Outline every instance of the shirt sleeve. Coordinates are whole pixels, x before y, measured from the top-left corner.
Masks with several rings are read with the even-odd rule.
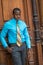
[[[25,26],[24,33],[25,38],[26,42],[27,48],[31,48],[31,43],[30,36],[27,29],[27,26]]]
[[[4,26],[1,32],[1,41],[4,48],[8,47],[8,45],[5,39],[6,36],[8,31],[7,26],[5,23]]]

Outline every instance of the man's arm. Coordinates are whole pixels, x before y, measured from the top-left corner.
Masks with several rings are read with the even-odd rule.
[[[8,47],[8,45],[5,39],[6,36],[8,31],[7,26],[7,24],[5,23],[3,28],[1,32],[1,41],[4,48]]]
[[[27,28],[27,26],[25,26],[24,33],[25,38],[27,47],[27,56],[29,61],[30,56],[31,52],[30,54],[31,48],[31,42],[29,34]]]
[[[12,52],[12,50],[8,45],[5,38],[7,34],[8,30],[7,26],[9,25],[5,24],[4,25],[4,26],[1,32],[1,41],[4,48],[10,53]]]
[[[30,37],[28,32],[27,27],[25,27],[24,32],[24,34],[26,42],[27,48],[30,49],[31,47],[31,42]]]

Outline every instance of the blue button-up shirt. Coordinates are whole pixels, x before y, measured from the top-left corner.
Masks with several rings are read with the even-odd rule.
[[[8,21],[5,23],[3,28],[1,32],[1,40],[2,44],[4,47],[4,48],[8,47],[8,44],[5,39],[6,35],[8,36],[8,40],[9,44],[11,44],[16,43],[17,39],[17,35],[16,24],[16,22],[17,24],[16,19],[12,18],[12,19]],[[20,28],[21,39],[23,43],[25,40],[27,47],[27,48],[31,48],[31,44],[30,37],[27,30],[27,27],[24,21],[20,20],[18,20],[18,24]]]

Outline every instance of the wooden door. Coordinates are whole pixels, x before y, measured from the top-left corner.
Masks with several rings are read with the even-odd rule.
[[[40,23],[40,28],[41,36],[40,34],[41,39],[41,43],[42,49],[42,57],[43,59],[43,0],[40,1],[40,0],[39,1],[39,7],[40,5],[39,10],[39,11]],[[43,60],[42,60],[42,61],[43,61]]]
[[[25,21],[27,25],[27,27],[29,31],[29,33],[32,39],[31,40],[32,45],[31,43],[32,46],[31,53],[31,56],[28,62],[26,63],[32,65],[36,65],[37,64],[38,65],[37,57],[37,53],[36,46],[34,39],[34,27],[33,22],[32,18],[33,20],[32,11],[32,7],[31,0],[0,0],[0,29],[2,29],[4,22],[5,22],[10,19],[12,18],[12,12],[13,8],[17,7],[21,9],[21,19]],[[0,64],[4,64],[7,65],[5,64],[9,65],[13,65],[12,62],[11,55],[7,52],[6,51],[2,46],[0,43]],[[37,62],[37,63],[36,64],[36,62]]]

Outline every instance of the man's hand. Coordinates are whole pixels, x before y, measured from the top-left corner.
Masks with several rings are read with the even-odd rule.
[[[31,50],[32,49],[27,49],[27,58],[29,61],[30,58],[30,56],[31,52],[30,54]]]
[[[6,49],[10,54],[12,52],[12,48],[8,47]]]

